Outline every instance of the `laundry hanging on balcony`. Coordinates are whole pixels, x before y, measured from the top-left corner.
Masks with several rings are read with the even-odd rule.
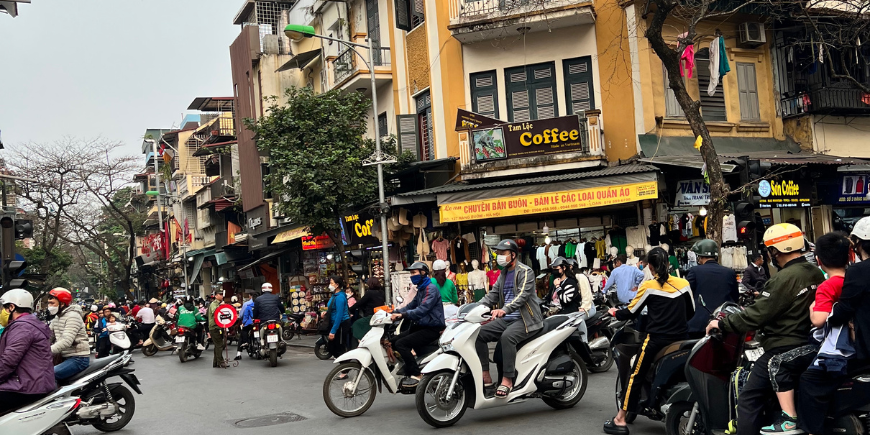
[[[710,81],[708,85],[707,92],[709,96],[713,96],[719,84],[720,78],[725,76],[730,71],[730,67],[725,49],[724,38],[720,36],[711,40],[709,51],[709,55],[710,61],[709,65],[710,75]]]
[[[679,62],[680,62],[680,71],[681,77],[687,77],[691,79],[693,76],[694,65],[695,61],[694,56],[694,45],[691,44],[686,47],[681,55]],[[678,40],[686,37],[688,33],[684,33],[678,36]]]

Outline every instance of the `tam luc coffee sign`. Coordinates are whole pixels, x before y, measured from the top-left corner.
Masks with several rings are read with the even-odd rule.
[[[581,125],[579,116],[569,116],[531,121],[512,123],[490,128],[472,131],[471,136],[475,156],[478,161],[482,161],[509,158],[517,158],[582,151],[585,132]]]

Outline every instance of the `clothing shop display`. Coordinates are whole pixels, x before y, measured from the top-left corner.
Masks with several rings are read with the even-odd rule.
[[[608,235],[611,241],[610,246],[618,248],[618,254],[625,254],[625,248],[628,244],[626,234],[626,230],[617,227],[609,231]],[[641,243],[642,247],[645,243]]]
[[[489,270],[485,273],[489,281],[489,285],[490,287],[494,285],[497,281],[500,275],[500,270],[498,269],[492,269],[494,270]]]
[[[725,246],[720,249],[720,260],[719,262],[722,266],[737,270],[744,270],[748,267],[747,254],[747,250],[745,246]]]
[[[660,243],[661,236],[664,231],[662,231],[662,227],[659,223],[654,223],[648,226],[648,244],[652,246],[658,246],[661,242]]]
[[[600,259],[604,259],[606,254],[607,246],[607,242],[603,239],[596,239],[594,246],[596,252],[595,256]]]
[[[705,221],[706,217],[700,215],[695,217],[695,221],[693,225],[693,229],[698,231],[697,232],[693,231],[693,235],[697,237],[706,238]]]
[[[548,269],[549,263],[547,256],[547,249],[545,246],[537,247],[536,258],[537,262],[538,260],[539,266],[539,271]]]
[[[633,226],[625,229],[627,244],[636,247],[642,247],[646,245],[648,234],[648,228],[645,226]]]
[[[471,290],[475,290],[479,289],[488,290],[489,284],[486,272],[478,269],[476,261],[472,261],[472,269],[467,275],[468,284]]]
[[[738,240],[737,236],[736,221],[736,217],[733,215],[728,215],[723,218],[723,222],[722,237],[723,242],[735,242]]]
[[[585,242],[583,249],[583,255],[586,260],[586,267],[592,267],[592,262],[596,255],[596,250],[595,245],[591,242]]]
[[[574,257],[577,251],[577,247],[583,245],[583,243],[578,244],[576,243],[570,242],[566,242],[565,245],[565,258],[569,258]]]
[[[456,237],[450,244],[450,250],[451,262],[456,265],[462,264],[471,259],[469,251],[469,245],[468,241],[464,238],[460,237]]]
[[[691,251],[687,252],[687,261],[686,270],[690,269],[698,265],[697,260],[697,256],[695,252]]]
[[[558,250],[559,252],[559,245],[558,245],[554,243],[554,244],[549,245],[548,251],[548,255],[547,268],[549,268],[549,264],[552,264],[556,257],[560,256],[559,255]]]
[[[448,251],[450,247],[450,242],[442,237],[440,236],[436,239],[431,242],[432,251],[435,251],[436,259],[441,260],[448,260]]]

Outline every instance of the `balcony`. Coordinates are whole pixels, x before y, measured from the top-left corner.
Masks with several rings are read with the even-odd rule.
[[[204,186],[208,185],[210,182],[212,177],[201,174],[181,174],[179,178],[178,174],[174,178],[176,182],[176,186],[178,197],[183,200],[191,195],[195,194]]]
[[[332,88],[339,88],[345,90],[356,90],[360,88],[370,88],[371,72],[366,65],[368,61],[368,49],[362,48],[356,48],[366,59],[365,63],[352,49],[348,48],[329,61],[330,68],[332,72]],[[390,48],[375,48],[373,59],[376,87],[392,82],[392,70]]]
[[[864,114],[870,114],[870,97],[866,97],[862,91],[844,84],[831,86],[806,92],[801,92],[796,95],[783,98],[780,102],[783,118],[809,114],[851,115]]]
[[[605,151],[603,145],[603,133],[601,127],[600,110],[586,111],[585,118],[580,118],[581,142],[582,146],[580,150],[555,154],[516,158],[510,158],[503,160],[477,161],[470,138],[470,132],[459,132],[460,150],[460,172],[463,180],[475,180],[499,177],[526,175],[538,173],[580,169],[606,165]]]
[[[547,31],[554,29],[595,23],[595,13],[592,0],[447,0],[449,4],[450,22],[449,28],[455,38],[464,43],[470,43],[503,37],[518,31],[525,33]]]

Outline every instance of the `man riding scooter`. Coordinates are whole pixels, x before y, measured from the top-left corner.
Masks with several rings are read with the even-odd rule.
[[[515,365],[517,344],[527,339],[543,328],[543,316],[540,309],[541,302],[535,292],[535,273],[530,267],[518,261],[519,247],[514,240],[506,239],[494,247],[497,254],[496,262],[502,271],[497,281],[486,296],[479,303],[492,309],[491,314],[494,320],[481,328],[475,345],[483,368],[483,384],[493,384],[489,369],[489,352],[487,343],[499,341],[501,345],[503,365],[503,376],[495,397],[506,398],[512,390],[516,373]]]
[[[283,333],[280,323],[281,318],[284,311],[284,307],[278,295],[272,293],[273,287],[271,283],[266,282],[261,285],[262,294],[253,302],[253,318],[260,320],[262,329],[265,329],[268,322],[273,321],[278,322],[279,334],[279,338]],[[265,339],[265,334],[262,330],[260,336],[261,341]]]
[[[797,415],[794,399],[794,387],[802,372],[809,366],[818,351],[816,346],[806,345],[812,326],[809,315],[809,307],[813,303],[817,286],[825,280],[824,275],[817,267],[809,263],[801,252],[804,247],[804,237],[802,231],[793,224],[775,224],[766,230],[763,240],[773,264],[780,271],[765,284],[763,290],[754,304],[739,313],[731,314],[721,320],[712,320],[705,329],[708,334],[715,329],[727,332],[743,333],[755,330],[765,352],[755,363],[737,401],[737,435],[756,435],[762,430],[765,405],[774,390],[783,412],[773,426],[765,427],[764,433],[795,434],[800,432],[797,428]]]
[[[196,344],[197,350],[203,351],[205,348],[203,344],[204,330],[203,322],[205,322],[205,319],[196,308],[193,303],[192,298],[188,297],[183,304],[178,308],[177,315],[178,315],[177,326],[194,330],[197,335],[197,342]]]

